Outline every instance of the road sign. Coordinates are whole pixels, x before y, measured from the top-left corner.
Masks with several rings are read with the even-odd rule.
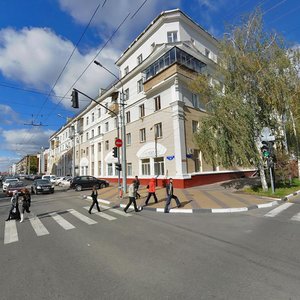
[[[122,143],[123,143],[121,139],[116,139],[115,142],[115,146],[120,147],[122,147]]]

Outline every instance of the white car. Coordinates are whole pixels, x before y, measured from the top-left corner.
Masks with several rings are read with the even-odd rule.
[[[69,188],[70,184],[70,183],[72,179],[72,177],[65,177],[60,183],[61,186],[68,186]]]
[[[16,178],[8,178],[10,179],[6,179],[3,183],[3,187],[2,185],[3,192],[6,192],[7,189],[9,184],[13,182],[17,182],[20,180]]]
[[[44,175],[43,174],[42,179],[46,179],[50,181],[51,183],[55,184],[56,182],[56,177],[57,179],[56,175],[50,175],[52,174],[48,175]]]
[[[55,185],[59,186],[61,183],[66,177],[56,177]]]

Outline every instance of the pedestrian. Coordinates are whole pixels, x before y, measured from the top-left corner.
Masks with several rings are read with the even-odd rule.
[[[135,175],[135,191],[136,199],[137,199],[141,198],[140,193],[139,195],[138,191],[140,185],[140,182],[137,175],[136,177]]]
[[[169,180],[169,185],[168,183],[166,187],[167,195],[167,199],[164,211],[164,213],[168,213],[168,207],[172,199],[175,199],[177,206],[177,207],[181,207],[181,203],[176,195],[174,195],[173,179],[171,177]]]
[[[151,178],[147,187],[148,191],[148,193],[147,198],[145,202],[145,206],[147,206],[150,198],[152,196],[154,197],[155,203],[158,203],[158,201],[155,191],[155,179],[153,178]]]
[[[135,211],[135,212],[139,212],[138,207],[137,209],[136,198],[136,182],[134,179],[131,184],[129,186],[128,191],[129,201],[127,205],[124,209],[125,214],[126,213],[128,208],[129,208],[129,206],[133,203]]]
[[[89,210],[89,214],[91,214],[92,209],[96,203],[96,206],[99,213],[100,211],[100,210],[97,197],[98,195],[98,193],[96,187],[97,186],[93,186],[92,194],[91,195],[93,203],[92,204]]]
[[[6,220],[7,221],[14,219],[19,220],[20,218],[20,214],[18,204],[19,199],[18,198],[18,191],[16,190],[12,192],[14,193],[13,194],[11,198],[11,206],[8,217]]]
[[[24,220],[24,215],[25,211],[28,213],[30,213],[29,206],[30,208],[31,202],[31,197],[30,193],[28,189],[24,189],[26,190],[23,190],[23,196],[21,200],[22,202],[21,218],[20,222],[23,222]]]

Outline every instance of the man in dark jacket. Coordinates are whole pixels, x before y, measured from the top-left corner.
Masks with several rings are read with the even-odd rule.
[[[169,179],[169,183],[166,187],[167,197],[166,205],[165,206],[164,213],[169,213],[168,208],[172,199],[175,199],[177,206],[177,207],[181,207],[181,203],[176,195],[174,195],[173,179],[171,178]]]

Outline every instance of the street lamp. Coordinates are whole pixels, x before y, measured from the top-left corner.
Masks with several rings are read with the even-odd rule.
[[[121,87],[120,100],[120,104],[122,107],[122,112],[120,116],[121,118],[122,138],[122,166],[123,164],[122,173],[123,193],[125,194],[127,191],[127,174],[126,155],[126,133],[125,118],[125,114],[124,95],[123,84],[121,80],[112,72],[104,66],[99,62],[95,60],[94,59],[94,63],[104,69],[117,79],[119,83],[120,81]]]
[[[117,118],[117,138],[119,139],[120,134],[119,133],[119,128],[118,115],[113,111],[95,100],[86,94],[74,88],[72,92],[72,103],[74,108],[79,108],[78,99],[78,93],[79,93],[83,95],[92,101],[96,103],[101,106],[107,110]],[[118,173],[118,189],[120,189],[120,170]],[[120,159],[118,154],[118,165],[120,165]],[[121,193],[118,193],[118,197],[120,194]],[[126,190],[123,191],[126,192]]]

